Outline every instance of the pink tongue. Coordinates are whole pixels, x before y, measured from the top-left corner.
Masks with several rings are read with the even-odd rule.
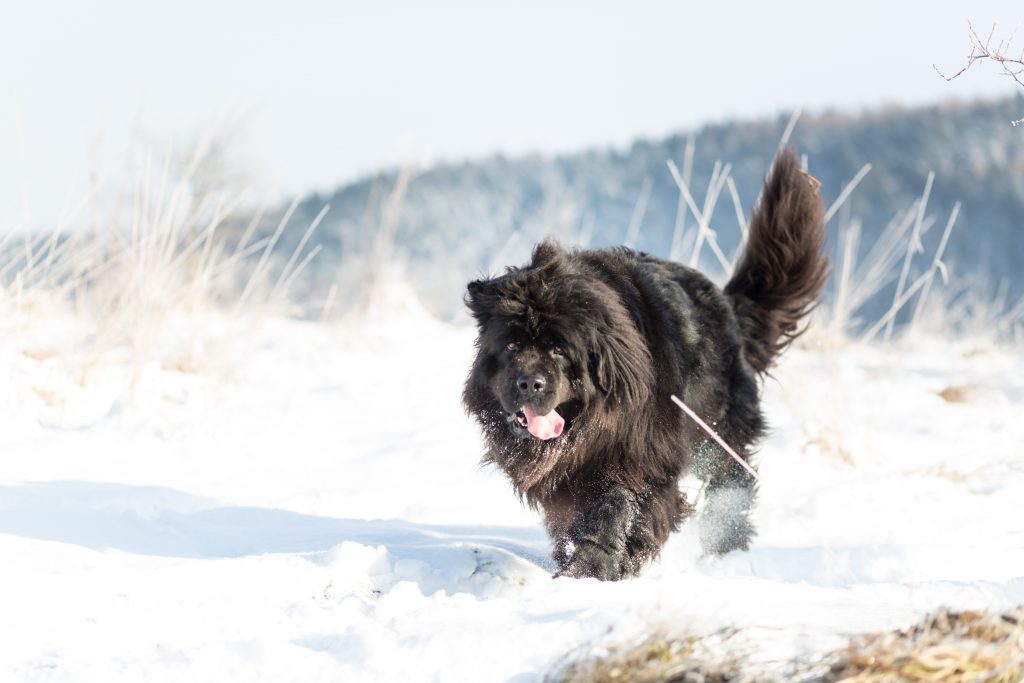
[[[534,436],[540,439],[547,440],[559,436],[563,431],[565,422],[563,418],[554,410],[547,414],[542,416],[537,414],[529,405],[523,406],[523,412],[527,420],[527,427],[529,432]]]

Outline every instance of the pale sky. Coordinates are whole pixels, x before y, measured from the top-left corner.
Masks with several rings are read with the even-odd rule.
[[[1024,48],[1024,7],[1019,0],[804,2],[454,2],[298,0],[280,4],[179,0],[173,3],[108,0],[99,2],[5,2],[0,17],[0,233],[24,225],[48,225],[83,192],[90,175],[122,176],[132,140],[145,140],[159,153],[168,142],[193,140],[213,131],[229,137],[233,161],[262,196],[277,196],[332,187],[385,166],[480,157],[488,154],[569,151],[593,145],[622,145],[639,136],[657,136],[721,119],[836,108],[847,110],[987,95],[1004,96],[1021,89],[985,63],[950,84],[934,73],[932,64],[956,72],[969,52],[966,20],[1005,38],[1018,28],[1017,50]]]

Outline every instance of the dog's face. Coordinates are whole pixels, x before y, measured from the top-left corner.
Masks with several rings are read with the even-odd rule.
[[[521,269],[511,269],[502,277],[469,283],[466,302],[479,327],[478,354],[466,386],[465,406],[476,415],[492,438],[496,429],[518,439],[555,443],[571,437],[575,425],[607,405],[639,400],[650,384],[650,360],[647,349],[617,297],[594,274],[580,270],[559,246],[544,242],[535,250],[531,265]]]
[[[509,325],[507,321],[493,320],[481,336],[481,367],[487,373],[486,388],[503,410],[508,428],[518,438],[547,440],[559,438],[571,428],[582,407],[587,385],[585,361],[569,342],[552,336],[544,330],[534,337],[519,325]]]

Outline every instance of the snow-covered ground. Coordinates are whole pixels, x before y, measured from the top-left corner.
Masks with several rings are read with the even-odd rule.
[[[764,389],[773,432],[761,449],[760,533],[752,550],[716,560],[701,558],[692,529],[680,532],[642,578],[617,583],[551,578],[547,540],[535,513],[523,508],[499,474],[479,467],[480,435],[460,407],[460,393],[472,350],[472,329],[444,325],[412,310],[352,327],[198,314],[171,321],[146,357],[125,353],[83,354],[78,321],[43,312],[5,320],[0,353],[0,681],[534,681],[567,660],[646,633],[709,633],[736,627],[721,646],[772,672],[841,644],[852,633],[903,626],[938,606],[1004,607],[1024,602],[1024,355],[978,343],[921,342],[893,347],[793,348]]]

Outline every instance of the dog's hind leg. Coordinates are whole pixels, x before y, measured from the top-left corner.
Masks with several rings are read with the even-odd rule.
[[[698,532],[705,554],[720,555],[735,550],[746,550],[755,533],[750,517],[756,494],[756,478],[719,445],[709,438],[693,454],[693,467],[696,474],[705,480],[705,504],[698,523]],[[734,369],[729,385],[729,404],[725,415],[714,424],[720,437],[728,444],[750,465],[750,445],[756,443],[765,432],[765,421],[760,409],[757,383],[749,373],[739,367]]]
[[[705,488],[705,504],[698,523],[699,536],[704,552],[710,555],[721,555],[734,550],[747,550],[750,542],[756,533],[750,516],[756,495],[756,482],[754,477],[719,447],[711,445],[707,447],[715,452],[711,455],[719,460],[712,469]]]

